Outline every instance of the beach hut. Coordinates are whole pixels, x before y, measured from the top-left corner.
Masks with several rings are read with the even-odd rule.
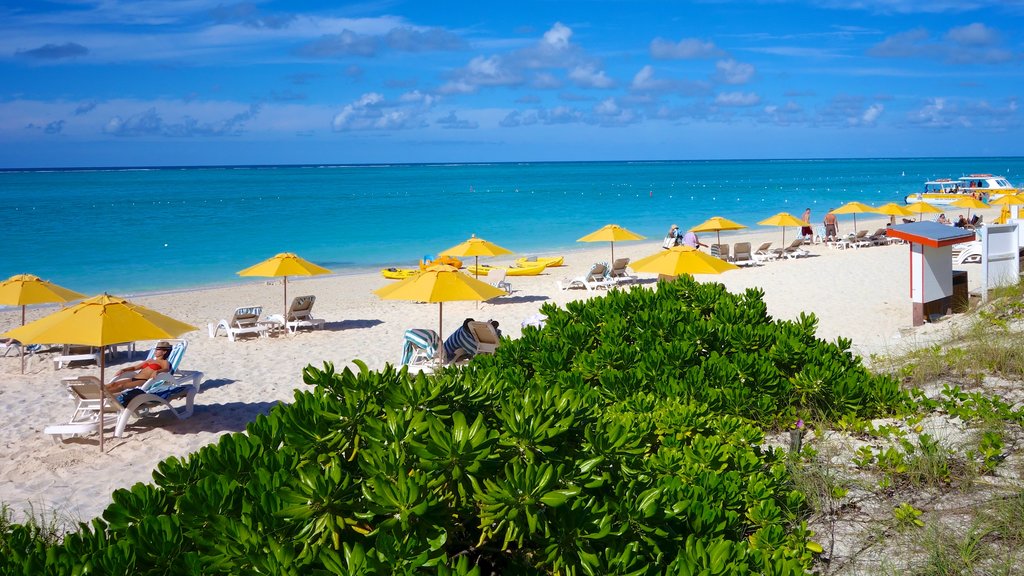
[[[973,231],[927,221],[892,226],[887,231],[888,236],[899,238],[910,243],[910,293],[912,305],[913,326],[920,326],[928,319],[945,314],[950,311],[962,311],[967,304],[967,271],[953,271],[952,245],[972,241],[976,238]]]

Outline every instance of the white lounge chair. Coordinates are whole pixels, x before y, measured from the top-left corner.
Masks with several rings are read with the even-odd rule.
[[[629,282],[636,281],[638,277],[629,273],[627,269],[630,259],[628,258],[619,258],[614,261],[612,266],[607,275],[607,277],[619,282]]]
[[[601,288],[608,288],[616,286],[617,283],[615,279],[607,277],[608,268],[606,264],[602,263],[596,263],[586,275],[558,282],[558,285],[561,290],[568,290],[574,288],[584,288],[589,291]]]
[[[783,257],[791,259],[808,256],[810,253],[802,247],[805,242],[804,238],[798,238],[793,240],[790,245],[784,248],[775,249],[774,251],[778,257]]]
[[[761,263],[768,261],[776,260],[778,256],[770,247],[771,247],[772,242],[763,242],[753,254],[754,259]]]
[[[234,342],[238,336],[255,335],[259,337],[266,337],[270,327],[269,323],[261,322],[262,307],[257,306],[237,308],[230,319],[222,319],[215,327],[212,323],[208,325],[209,336],[214,339],[223,329],[230,341]]]
[[[154,408],[163,406],[179,420],[190,417],[194,409],[194,397],[199,392],[203,373],[195,371],[181,371],[177,369],[187,348],[187,342],[183,340],[173,341],[171,352],[167,358],[172,371],[158,373],[140,387],[127,390],[117,395],[102,394],[102,385],[96,376],[81,376],[62,380],[76,404],[76,408],[69,422],[46,427],[43,433],[50,434],[56,442],[66,437],[82,436],[94,433],[99,429],[99,413],[102,397],[104,408],[104,427],[114,424],[115,430],[114,437],[121,437],[130,419],[144,417]],[[127,372],[111,380],[114,382],[131,378],[136,372]],[[185,398],[185,406],[178,408],[174,407],[172,401]],[[146,358],[151,359],[154,355],[155,347]]]
[[[295,333],[301,328],[322,329],[325,325],[325,320],[313,317],[311,311],[315,301],[316,297],[312,295],[294,297],[285,317],[283,317],[279,314],[268,316],[266,323],[275,324],[285,327],[290,333]]]
[[[63,348],[62,352],[53,358],[54,365],[54,369],[60,369],[73,362],[91,362],[99,365],[100,357],[99,349],[89,346],[75,345],[65,344]]]
[[[490,268],[484,280],[497,288],[505,290],[508,294],[512,292],[511,284],[506,280],[507,274],[507,268]]]
[[[752,255],[750,242],[737,242],[734,247],[733,256],[733,263],[739,266],[757,266],[759,263]]]

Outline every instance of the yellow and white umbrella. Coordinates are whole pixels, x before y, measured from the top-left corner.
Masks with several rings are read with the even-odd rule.
[[[874,212],[874,208],[861,202],[853,201],[831,211],[834,214],[853,214],[854,231],[857,232],[856,214],[861,213],[869,213]]]
[[[714,216],[702,223],[690,229],[690,231],[697,232],[705,232],[716,231],[717,244],[721,244],[720,239],[720,231],[725,230],[736,230],[748,227],[743,225],[719,216]]]
[[[439,254],[461,257],[474,256],[476,267],[474,271],[474,276],[479,277],[479,257],[482,256],[490,257],[507,254],[512,254],[512,251],[477,237],[473,234],[470,239],[449,249],[439,252]]]
[[[25,326],[26,314],[26,306],[31,304],[52,303],[64,303],[85,298],[85,295],[57,285],[30,274],[17,274],[0,283],[0,304],[4,305],[21,306],[21,324]],[[21,358],[21,372],[24,373],[25,366],[24,351],[22,347]]]

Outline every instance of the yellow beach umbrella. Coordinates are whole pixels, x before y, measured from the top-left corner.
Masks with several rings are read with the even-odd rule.
[[[439,327],[438,334],[443,344],[443,303],[454,301],[484,301],[508,294],[504,290],[473,278],[448,265],[433,265],[416,275],[374,291],[377,296],[383,299],[402,300],[418,302],[439,303]],[[442,345],[439,351],[443,362],[444,351]]]
[[[914,212],[907,207],[890,202],[874,209],[874,212],[881,214],[892,216],[909,217],[914,215]]]
[[[967,218],[970,219],[970,209],[982,209],[987,208],[990,206],[974,197],[965,195],[964,197],[958,199],[949,205],[960,208],[967,208],[968,210]]]
[[[0,283],[0,305],[22,306],[21,324],[25,326],[26,314],[26,306],[31,304],[52,303],[64,303],[85,298],[85,295],[62,287],[30,274],[17,274]],[[21,372],[24,373],[25,366],[24,349],[21,351]]]
[[[719,216],[714,216],[702,223],[690,229],[690,231],[697,232],[705,232],[716,231],[717,244],[721,244],[720,239],[720,231],[725,230],[736,230],[748,227],[743,225]]]
[[[705,253],[693,247],[685,246],[674,246],[670,248],[640,259],[630,264],[634,271],[671,276],[677,276],[681,274],[716,274],[740,268],[733,264]]]
[[[439,252],[439,254],[461,257],[474,256],[476,267],[474,271],[474,276],[478,278],[479,264],[479,256],[486,256],[490,257],[507,254],[512,254],[512,251],[477,237],[473,234],[470,239],[449,249]]]
[[[619,241],[642,240],[646,238],[616,224],[608,224],[593,232],[578,239],[577,242],[590,242],[609,241],[611,244],[611,259],[614,263],[614,242]]]
[[[284,318],[287,319],[288,304],[287,293],[287,276],[303,275],[307,276],[328,274],[332,271],[304,259],[293,253],[281,253],[236,273],[241,276],[276,277],[284,277]]]
[[[16,339],[24,343],[37,344],[55,343],[84,345],[101,348],[100,359],[100,382],[105,385],[105,347],[117,343],[174,338],[198,328],[115,296],[103,294],[85,300],[17,328],[8,331],[3,336]],[[100,415],[100,449],[103,450],[103,402],[101,402]]]
[[[861,213],[870,213],[874,211],[874,208],[861,202],[853,201],[831,211],[834,214],[852,214],[854,223],[854,231],[857,232],[856,214]]]
[[[925,212],[932,213],[942,213],[945,211],[938,207],[923,201],[917,201],[906,205],[906,208],[916,212],[918,212],[919,219],[923,219],[923,215]]]
[[[17,274],[0,283],[0,305],[22,306],[22,325],[25,325],[25,306],[32,304],[66,302],[82,299],[85,295],[62,287],[30,274]]]
[[[1018,194],[1007,194],[989,202],[989,206],[994,205],[1002,206],[1000,214],[993,223],[1002,224],[1007,222],[1011,216],[1010,206],[1015,206],[1024,205],[1024,198]]]
[[[800,227],[804,226],[804,221],[786,212],[781,212],[757,223],[760,225],[769,226],[777,226],[782,227],[783,231],[782,236],[782,244],[785,245],[785,227],[794,226]]]

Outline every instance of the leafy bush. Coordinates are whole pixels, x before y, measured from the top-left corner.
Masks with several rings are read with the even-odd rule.
[[[0,533],[1,573],[208,574],[687,574],[802,574],[819,548],[801,519],[806,497],[794,489],[781,454],[763,447],[763,427],[779,427],[801,417],[871,416],[907,402],[894,380],[870,376],[849,352],[849,342],[827,343],[814,338],[815,320],[811,315],[794,322],[772,322],[757,289],[735,296],[717,284],[699,284],[686,277],[655,290],[637,289],[559,308],[546,304],[547,325],[501,345],[496,354],[425,378],[389,367],[379,372],[306,367],[304,381],[315,386],[248,425],[247,434],[231,434],[187,457],[160,462],[153,483],[116,491],[104,515],[54,545],[27,537],[14,526]]]

